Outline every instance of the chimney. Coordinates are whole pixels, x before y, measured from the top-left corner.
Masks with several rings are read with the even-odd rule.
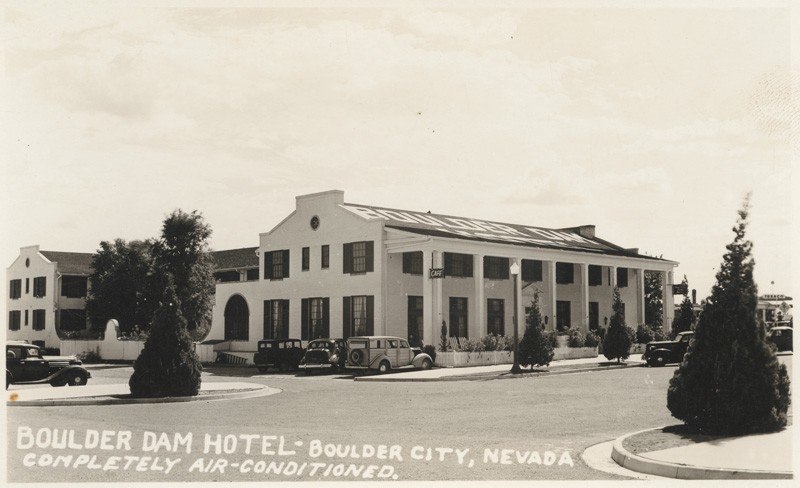
[[[583,225],[578,227],[578,233],[583,237],[589,239],[595,239],[595,231],[596,225]]]

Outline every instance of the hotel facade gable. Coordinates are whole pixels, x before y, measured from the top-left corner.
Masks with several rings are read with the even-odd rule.
[[[273,229],[259,236],[259,247],[247,249],[250,268],[238,270],[243,280],[218,281],[210,340],[219,341],[214,350],[255,351],[257,341],[266,338],[290,338],[347,337],[357,335],[394,335],[408,338],[413,343],[438,344],[443,322],[451,337],[478,338],[489,334],[512,335],[515,299],[510,265],[516,262],[520,269],[517,291],[518,316],[522,317],[537,293],[547,330],[575,328],[585,331],[606,326],[611,315],[613,288],[619,287],[628,326],[644,323],[644,272],[661,275],[665,327],[669,328],[674,310],[672,292],[674,261],[641,255],[596,237],[594,226],[552,229],[346,203],[342,191],[330,191],[296,197],[296,209]],[[525,320],[519,320],[519,332],[524,331]],[[258,280],[254,265],[258,258]]]

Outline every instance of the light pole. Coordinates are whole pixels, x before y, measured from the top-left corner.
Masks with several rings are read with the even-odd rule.
[[[518,320],[518,310],[517,287],[517,280],[520,269],[516,261],[510,266],[510,271],[513,281],[513,294],[514,298],[513,300],[514,308],[512,318],[513,316],[514,340],[514,344],[513,365],[511,371],[512,374],[518,374],[522,372],[519,364],[518,355],[518,347],[519,343],[518,338],[518,328],[517,324]]]

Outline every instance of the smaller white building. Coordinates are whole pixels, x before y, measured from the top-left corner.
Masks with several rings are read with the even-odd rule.
[[[36,246],[21,247],[19,256],[7,269],[6,275],[8,280],[9,293],[6,300],[8,316],[7,339],[12,340],[25,340],[43,347],[59,348],[59,339],[56,329],[78,332],[87,328],[87,323],[85,307],[88,288],[88,278],[91,272],[92,253],[45,251]]]

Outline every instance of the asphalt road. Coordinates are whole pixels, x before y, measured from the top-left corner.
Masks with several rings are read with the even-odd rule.
[[[16,407],[7,409],[7,462],[8,482],[221,481],[490,480],[603,480],[623,478],[590,469],[579,456],[586,447],[638,430],[676,423],[666,408],[666,388],[676,367],[654,368],[637,367],[611,371],[494,380],[417,383],[359,382],[333,375],[258,374],[254,369],[217,367],[206,370],[202,381],[248,381],[282,389],[280,394],[251,399],[152,404],[75,407]],[[126,383],[131,367],[92,368],[93,383]],[[72,435],[72,447],[58,448],[63,435]],[[791,356],[782,356],[781,361],[791,365]]]

